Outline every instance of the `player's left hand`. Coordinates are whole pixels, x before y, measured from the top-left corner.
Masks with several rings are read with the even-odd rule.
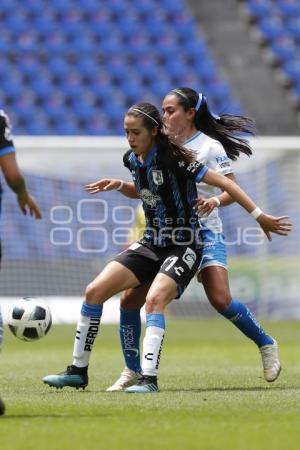
[[[256,219],[266,235],[269,241],[272,241],[271,233],[273,233],[284,236],[288,235],[292,228],[292,224],[289,220],[289,217],[287,216],[276,217],[269,215],[263,213]]]
[[[120,186],[121,180],[119,179],[102,179],[92,183],[88,184],[84,186],[85,190],[89,193],[91,194],[95,194],[104,191],[115,190]]]
[[[30,215],[35,217],[36,219],[40,219],[42,218],[42,214],[39,208],[35,199],[26,191],[21,194],[17,195],[17,198],[19,206],[24,215],[25,215],[29,212]]]
[[[193,207],[196,211],[198,215],[202,217],[207,217],[217,206],[218,208],[218,204],[215,197],[207,198],[199,197],[195,202]]]

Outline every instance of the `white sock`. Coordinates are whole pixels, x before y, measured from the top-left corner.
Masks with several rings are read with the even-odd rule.
[[[162,346],[165,333],[165,330],[162,328],[154,326],[147,326],[146,331],[143,343],[143,349],[142,370],[144,375],[153,376],[157,376]]]
[[[99,331],[100,323],[101,318],[93,317],[89,317],[81,315],[78,322],[74,344],[73,357],[73,362],[72,364],[78,367],[84,367],[88,366],[92,348],[96,337]]]

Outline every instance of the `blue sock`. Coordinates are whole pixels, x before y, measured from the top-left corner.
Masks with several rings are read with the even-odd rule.
[[[102,314],[103,306],[102,304],[89,304],[85,302],[83,302],[81,310],[81,315],[84,316],[89,317],[93,317],[100,318]]]
[[[221,314],[228,319],[241,331],[249,338],[255,342],[259,348],[265,345],[269,345],[274,343],[272,337],[265,333],[263,329],[254,317],[248,308],[248,307],[238,301],[233,299],[229,305],[226,310],[222,311]]]
[[[150,313],[148,314],[146,314],[146,327],[154,326],[165,330],[165,319],[164,314]]]
[[[128,368],[136,372],[141,372],[140,353],[139,344],[141,332],[141,326],[140,309],[132,310],[127,310],[121,307],[120,310],[120,324],[119,331],[122,349],[126,364]]]

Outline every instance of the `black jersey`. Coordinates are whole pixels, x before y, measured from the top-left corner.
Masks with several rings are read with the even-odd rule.
[[[6,154],[10,153],[15,152],[14,146],[13,143],[11,131],[11,127],[9,119],[2,109],[1,111],[0,109],[0,157],[5,155]],[[1,183],[0,185],[0,214],[1,212],[1,204],[2,190]]]
[[[13,152],[14,151],[14,147],[13,142],[11,131],[11,127],[9,119],[2,109],[1,111],[0,109],[0,156],[2,156],[7,153]]]
[[[147,156],[146,160],[142,164],[132,150],[126,152],[123,159],[125,166],[131,171],[136,188],[141,198],[146,219],[146,226],[141,243],[163,247],[174,245],[196,243],[195,238],[199,233],[200,224],[193,208],[193,204],[197,197],[196,183],[201,181],[208,168],[198,161],[187,163],[172,156],[166,156],[164,150],[159,147],[154,147]]]

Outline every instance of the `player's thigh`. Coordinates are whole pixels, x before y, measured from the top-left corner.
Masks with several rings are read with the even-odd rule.
[[[178,246],[169,250],[162,263],[158,274],[155,278],[152,284],[146,299],[146,311],[158,312],[163,311],[167,304],[175,298],[179,298],[195,274],[199,265],[200,259],[200,253],[190,246]]]
[[[173,279],[167,275],[163,273],[158,273],[151,285],[146,298],[146,313],[162,313],[167,305],[177,296],[178,292],[177,282]]]
[[[86,298],[92,303],[101,303],[105,301],[114,295],[126,289],[137,286],[140,284],[134,273],[129,269],[118,262],[113,261],[108,264],[96,278],[87,286],[86,291]]]
[[[144,304],[145,303],[147,294],[152,283],[152,281],[151,281],[147,283],[137,287],[138,288],[132,288],[128,289],[122,293],[121,299],[120,302],[121,307],[127,310],[140,309]]]
[[[232,299],[230,291],[228,275],[228,271],[224,267],[216,265],[212,265],[207,267],[201,271],[201,280],[207,296],[210,302],[217,310],[222,311],[228,306]]]

